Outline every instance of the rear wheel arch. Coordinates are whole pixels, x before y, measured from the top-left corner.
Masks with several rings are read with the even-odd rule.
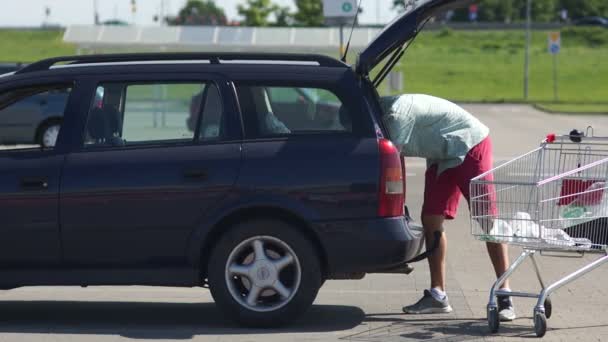
[[[288,224],[296,229],[314,245],[321,265],[322,276],[326,278],[328,271],[328,263],[327,254],[318,236],[310,226],[303,218],[288,210],[274,207],[250,207],[240,209],[229,214],[214,225],[206,235],[202,242],[200,252],[200,270],[203,278],[207,278],[207,270],[209,258],[212,251],[213,247],[218,240],[233,227],[239,223],[252,220],[261,220],[265,219],[272,220],[278,220]]]

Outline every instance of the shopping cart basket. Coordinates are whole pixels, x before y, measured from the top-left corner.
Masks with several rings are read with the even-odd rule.
[[[499,328],[497,296],[529,297],[538,299],[533,314],[535,332],[538,337],[544,336],[547,327],[546,320],[551,316],[552,308],[550,296],[557,289],[577,279],[608,261],[608,137],[594,137],[592,128],[588,127],[586,134],[575,130],[564,136],[549,135],[538,148],[505,163],[473,179],[470,184],[472,233],[477,240],[521,246],[523,251],[510,267],[492,286],[487,311],[488,325],[494,334]],[[535,255],[546,251],[572,253],[600,253],[604,256],[551,284],[544,283]],[[510,292],[500,290],[501,286],[529,256],[542,289],[540,293]],[[565,255],[561,253],[550,253],[554,255]]]

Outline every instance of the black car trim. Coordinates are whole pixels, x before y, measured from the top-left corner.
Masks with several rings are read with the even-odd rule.
[[[163,143],[147,144],[131,145],[119,146],[97,145],[85,145],[78,149],[73,152],[95,152],[108,151],[131,150],[149,149],[156,148],[191,147],[198,146],[202,146],[221,145],[230,144],[241,143],[241,140],[224,140],[220,141],[205,141],[199,142],[195,141],[179,142]]]
[[[64,83],[59,82],[57,83],[52,83],[43,85],[39,85],[20,87],[16,87],[9,90],[3,91],[0,95],[0,111],[22,100],[48,92],[53,90],[70,88],[73,86],[73,82],[68,82]],[[16,92],[19,91],[21,92],[17,94],[10,94],[13,96],[8,96],[8,98],[5,98],[8,93]]]
[[[296,132],[280,134],[264,135],[260,135],[256,137],[246,138],[242,141],[245,142],[274,141],[280,141],[300,139],[312,139],[320,137],[347,138],[354,139],[358,138],[357,134],[347,131],[309,131],[307,132]]]
[[[302,54],[259,53],[155,53],[139,53],[137,54],[118,54],[65,56],[46,59],[31,64],[17,71],[16,74],[24,74],[39,71],[48,70],[53,66],[60,63],[77,64],[88,64],[101,63],[124,62],[163,61],[209,60],[211,64],[215,64],[222,60],[269,61],[267,60],[280,61],[311,62],[317,62],[320,66],[347,67],[347,65],[337,60],[324,55]]]

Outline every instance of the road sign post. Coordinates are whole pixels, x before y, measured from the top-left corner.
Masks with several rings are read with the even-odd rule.
[[[557,56],[561,49],[561,36],[560,32],[550,32],[548,38],[548,52],[552,55],[553,63],[553,83],[554,101],[558,101],[558,87],[557,74],[558,76],[557,67]]]
[[[357,11],[357,0],[323,0],[323,11],[326,24],[331,26],[336,25],[340,28],[339,32],[340,44],[339,52],[341,57],[344,53],[345,46],[344,37],[344,26],[352,23],[356,19]]]
[[[345,50],[344,39],[344,24],[340,24],[339,35],[340,42],[339,43],[339,49],[340,57],[344,55]]]
[[[531,33],[531,4],[532,0],[527,0],[526,5],[526,40],[525,49],[524,72],[524,99],[528,101],[529,89],[529,59],[530,55]]]
[[[400,71],[392,71],[389,75],[389,84],[391,93],[398,92],[398,93],[402,93],[404,86],[403,77],[403,73]]]
[[[557,102],[558,100],[558,92],[557,73],[557,54],[553,54],[553,82],[554,88],[553,86],[554,97],[554,101]]]

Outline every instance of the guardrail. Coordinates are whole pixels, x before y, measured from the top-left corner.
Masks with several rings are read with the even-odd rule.
[[[304,51],[334,51],[340,46],[340,35],[339,28],[333,27],[245,27],[223,26],[109,26],[73,25],[66,29],[63,39],[69,43],[76,44],[82,49],[124,48],[125,47],[133,49],[151,47],[163,49],[194,49],[198,51],[213,51],[220,48],[224,51],[264,51],[275,48]],[[524,23],[447,23],[435,22],[427,24],[427,29],[436,30],[447,28],[458,30],[511,30],[524,29]],[[363,48],[369,44],[381,30],[382,26],[359,26],[354,29],[351,43],[351,47],[355,49]],[[554,30],[566,26],[560,23],[538,23],[533,25],[534,30]]]

